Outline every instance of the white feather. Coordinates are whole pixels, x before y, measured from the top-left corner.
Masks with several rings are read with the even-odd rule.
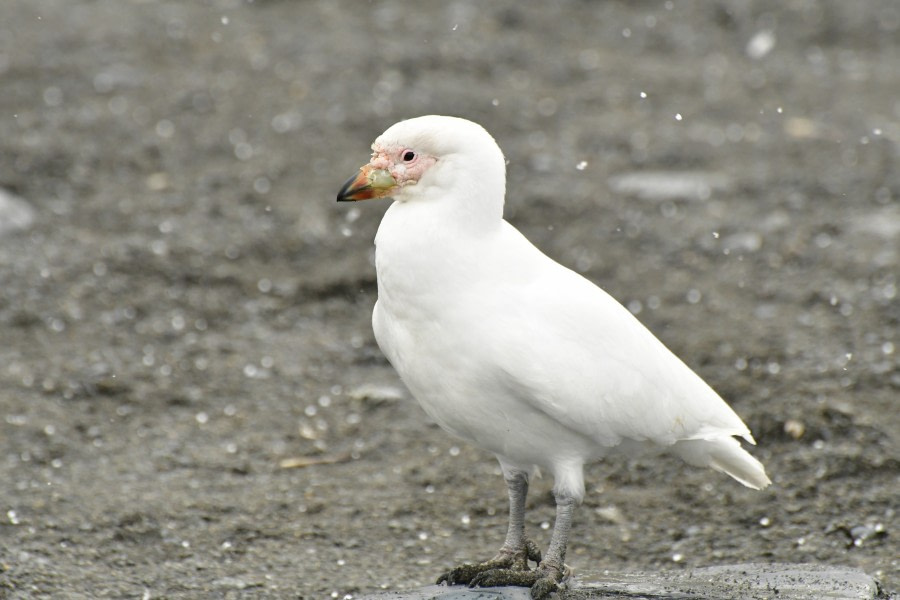
[[[490,136],[476,124],[446,117],[422,117],[393,126],[376,143],[409,146],[434,155],[437,160],[416,185],[404,187],[383,219],[376,238],[376,263],[379,297],[373,316],[373,327],[380,347],[428,414],[449,431],[496,454],[503,463],[527,470],[540,466],[554,473],[557,489],[583,498],[582,465],[614,451],[634,452],[649,447],[667,447],[690,463],[723,471],[749,487],[761,488],[770,483],[761,464],[744,451],[732,435],[753,442],[749,430],[731,408],[698,376],[662,344],[632,314],[596,285],[544,255],[501,217],[505,179],[502,154]]]

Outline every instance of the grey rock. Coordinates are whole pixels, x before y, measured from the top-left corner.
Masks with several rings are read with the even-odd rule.
[[[347,396],[353,400],[366,401],[376,403],[391,402],[401,400],[405,397],[404,392],[401,388],[390,385],[384,385],[372,383],[366,383],[347,391]]]
[[[222,588],[231,588],[239,590],[242,590],[255,587],[261,587],[264,585],[258,582],[248,581],[239,577],[223,577],[212,582],[214,586]]]
[[[791,600],[867,600],[878,598],[879,586],[875,580],[860,570],[847,567],[807,564],[774,564],[748,563],[669,572],[581,572],[564,592],[557,595],[562,600],[613,600],[623,598],[646,598],[680,600],[761,600],[768,599]],[[398,592],[388,592],[365,597],[361,600],[530,600],[529,590],[522,588],[496,588],[468,589],[463,586],[429,586],[417,590]]]
[[[529,588],[514,587],[492,588],[481,588],[471,589],[464,586],[446,586],[432,585],[415,590],[395,592],[385,592],[370,596],[365,596],[360,600],[531,600]]]
[[[635,171],[612,176],[607,182],[614,193],[652,201],[661,201],[681,199],[690,200],[707,200],[713,192],[720,192],[730,190],[734,183],[725,173],[696,171]]]
[[[25,200],[12,194],[4,189],[0,188],[0,235],[29,229],[32,225],[35,219],[35,211]]]

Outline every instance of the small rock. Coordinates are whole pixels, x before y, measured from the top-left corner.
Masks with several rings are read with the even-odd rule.
[[[253,587],[260,587],[263,585],[258,582],[252,582],[236,577],[223,577],[212,582],[214,586],[241,590]]]
[[[405,396],[403,389],[394,386],[368,383],[359,386],[349,391],[347,395],[350,399],[358,401],[368,401],[376,403],[387,402],[391,402],[403,399]]]
[[[618,175],[610,178],[608,183],[612,191],[618,194],[654,201],[661,201],[681,199],[688,200],[707,200],[714,191],[725,191],[732,187],[732,180],[723,173],[695,171],[637,171]]]
[[[35,210],[23,199],[14,195],[7,191],[0,188],[0,235],[6,234],[17,231],[23,231],[29,229],[33,224],[35,220]]]
[[[882,523],[867,523],[860,525],[841,525],[831,528],[828,533],[836,533],[845,535],[848,541],[847,546],[848,548],[861,546],[865,544],[876,543],[887,537],[888,533]]]
[[[722,248],[731,251],[742,251],[750,253],[757,251],[762,247],[763,240],[761,234],[751,231],[731,234],[722,240]]]
[[[785,120],[783,127],[787,136],[798,139],[818,139],[824,136],[820,126],[810,119],[799,117],[792,117]]]
[[[775,33],[771,30],[766,29],[758,32],[749,40],[745,48],[746,55],[753,59],[758,60],[766,56],[776,46],[776,38]]]
[[[804,423],[796,419],[789,419],[784,423],[783,428],[784,432],[794,439],[799,439],[805,434],[805,427]]]
[[[854,546],[862,546],[867,540],[878,539],[888,536],[884,528],[883,524],[879,523],[869,524],[852,527],[850,531]]]
[[[608,521],[615,524],[622,525],[627,523],[625,516],[619,508],[615,506],[608,506],[596,509],[596,513]]]
[[[146,187],[152,191],[161,191],[166,190],[169,186],[169,178],[167,173],[163,172],[155,172],[147,177],[145,181]]]
[[[851,218],[848,227],[849,233],[865,237],[876,237],[886,241],[890,241],[900,238],[900,207],[889,206],[882,208],[868,210]]]

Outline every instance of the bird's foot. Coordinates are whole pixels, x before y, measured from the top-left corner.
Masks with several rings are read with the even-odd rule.
[[[456,567],[442,574],[437,580],[437,584],[445,583],[448,585],[467,584],[473,587],[477,585],[484,586],[484,584],[473,582],[483,574],[500,571],[512,573],[530,572],[528,562],[541,563],[541,553],[537,546],[530,539],[526,539],[524,547],[514,550],[503,548],[492,559],[479,563],[467,563]],[[517,585],[515,584],[495,584],[499,585]]]
[[[469,583],[470,587],[516,586],[525,587],[530,587],[532,600],[544,600],[554,592],[560,590],[560,585],[571,573],[570,568],[564,565],[560,567],[552,563],[542,563],[534,570],[528,570],[494,569],[481,572]]]

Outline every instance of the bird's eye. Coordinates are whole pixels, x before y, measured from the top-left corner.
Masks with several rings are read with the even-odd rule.
[[[411,162],[416,158],[416,154],[414,151],[410,150],[405,150],[402,154],[402,158],[404,162]]]

